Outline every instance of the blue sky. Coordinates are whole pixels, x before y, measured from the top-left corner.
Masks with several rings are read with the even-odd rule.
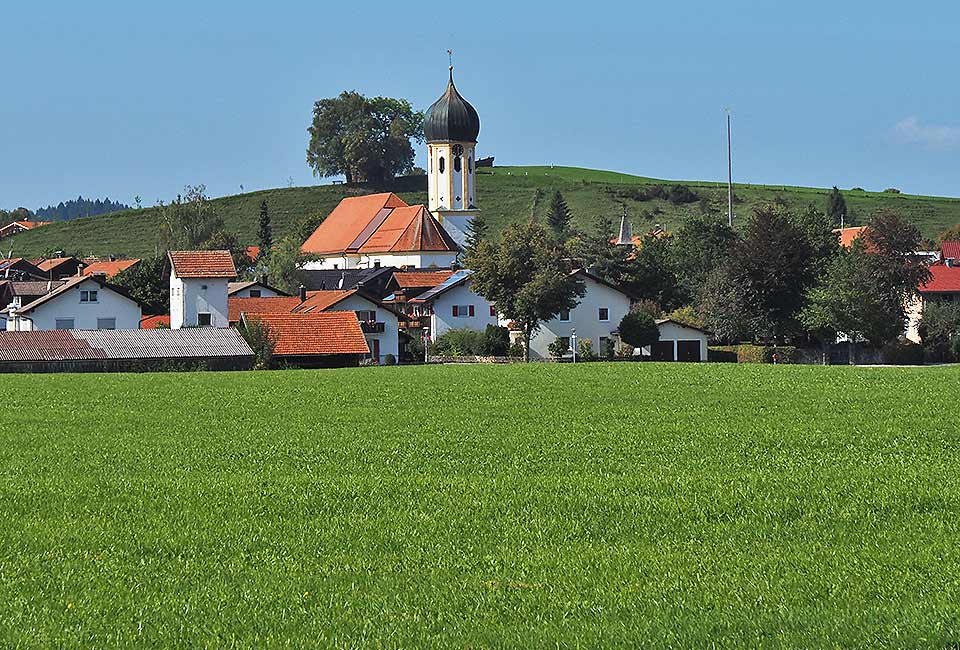
[[[893,186],[912,193],[959,195],[960,91],[956,72],[958,4],[917,2],[881,8],[866,2],[830,3],[713,2],[693,3],[524,3],[490,2],[367,3],[275,2],[245,6],[236,2],[63,2],[5,3],[0,10],[3,97],[0,106],[0,206],[33,208],[82,195],[132,202],[138,194],[146,206],[173,196],[187,184],[205,183],[213,196],[278,186],[318,184],[304,160],[312,102],[347,89],[405,98],[425,109],[445,88],[447,46],[454,49],[458,88],[478,109],[482,122],[478,155],[495,155],[498,164],[552,164],[591,167],[672,179],[725,179],[724,106],[732,107],[734,119],[734,173],[736,181],[882,189]]]

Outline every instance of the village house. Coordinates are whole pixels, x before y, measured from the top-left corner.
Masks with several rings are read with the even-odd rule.
[[[353,313],[342,311],[313,313],[269,313],[243,314],[241,321],[245,326],[253,322],[259,322],[266,326],[274,341],[273,354],[276,360],[288,365],[306,368],[320,368],[358,366],[363,358],[369,355],[370,351],[358,321]]]
[[[23,258],[7,258],[5,259],[0,259],[0,279],[13,280],[44,280],[49,279],[42,271],[29,261]]]
[[[98,276],[87,277],[75,277],[28,303],[23,303],[21,297],[16,297],[6,310],[6,330],[11,331],[34,331],[71,329],[92,330],[138,329],[141,318],[140,305],[121,288],[108,283]]]
[[[436,270],[398,270],[394,272],[383,290],[383,300],[408,317],[417,318],[417,311],[409,301],[438,286],[447,280],[455,272],[450,269],[438,269]]]
[[[81,260],[71,256],[60,256],[52,258],[42,258],[31,261],[44,275],[47,279],[54,280],[58,280],[81,275],[81,271],[85,265]]]
[[[82,270],[82,275],[101,275],[107,278],[112,278],[119,273],[134,268],[140,263],[141,259],[121,259],[109,258],[105,259],[95,258],[85,258],[83,261],[85,265]]]
[[[39,227],[45,226],[54,222],[48,221],[35,221],[17,220],[0,227],[0,240]]]
[[[578,346],[580,341],[590,340],[594,354],[602,354],[607,345],[617,343],[619,325],[623,317],[629,312],[633,298],[622,289],[597,277],[583,269],[572,272],[584,283],[586,292],[574,309],[562,312],[556,317],[543,323],[531,338],[530,345],[531,358],[550,358],[549,347],[558,338],[565,340],[568,346],[572,344],[575,333]]]
[[[170,328],[177,329],[188,327],[228,327],[228,283],[238,276],[229,250],[215,251],[169,251],[168,256],[170,271]]]
[[[921,343],[922,339],[919,331],[925,306],[933,302],[951,302],[960,301],[960,241],[945,241],[941,243],[940,262],[928,266],[931,278],[917,289],[918,296],[907,306],[907,321],[906,338],[916,343]]]
[[[482,331],[489,325],[498,325],[498,316],[495,308],[490,302],[472,290],[471,270],[457,270],[439,284],[406,302],[406,306],[413,311],[413,316],[429,319],[429,332],[433,341],[452,329],[472,329]]]

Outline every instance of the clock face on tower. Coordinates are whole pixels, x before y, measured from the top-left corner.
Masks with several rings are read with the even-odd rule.
[[[454,156],[458,157],[462,155],[463,153],[463,146],[459,144],[455,144],[452,148],[452,152]]]

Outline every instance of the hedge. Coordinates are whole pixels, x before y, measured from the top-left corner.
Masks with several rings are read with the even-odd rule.
[[[791,346],[762,346],[744,344],[733,346],[720,346],[708,348],[708,361],[747,363],[773,363],[773,354],[777,354],[777,363],[798,364],[799,356],[798,348]]]

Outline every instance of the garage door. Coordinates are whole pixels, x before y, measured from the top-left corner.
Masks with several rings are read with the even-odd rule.
[[[671,339],[667,341],[659,341],[652,346],[651,355],[651,359],[654,361],[674,361],[674,343]]]
[[[697,340],[681,340],[677,342],[677,353],[678,361],[691,362],[698,362],[702,361],[701,356],[701,343]]]

